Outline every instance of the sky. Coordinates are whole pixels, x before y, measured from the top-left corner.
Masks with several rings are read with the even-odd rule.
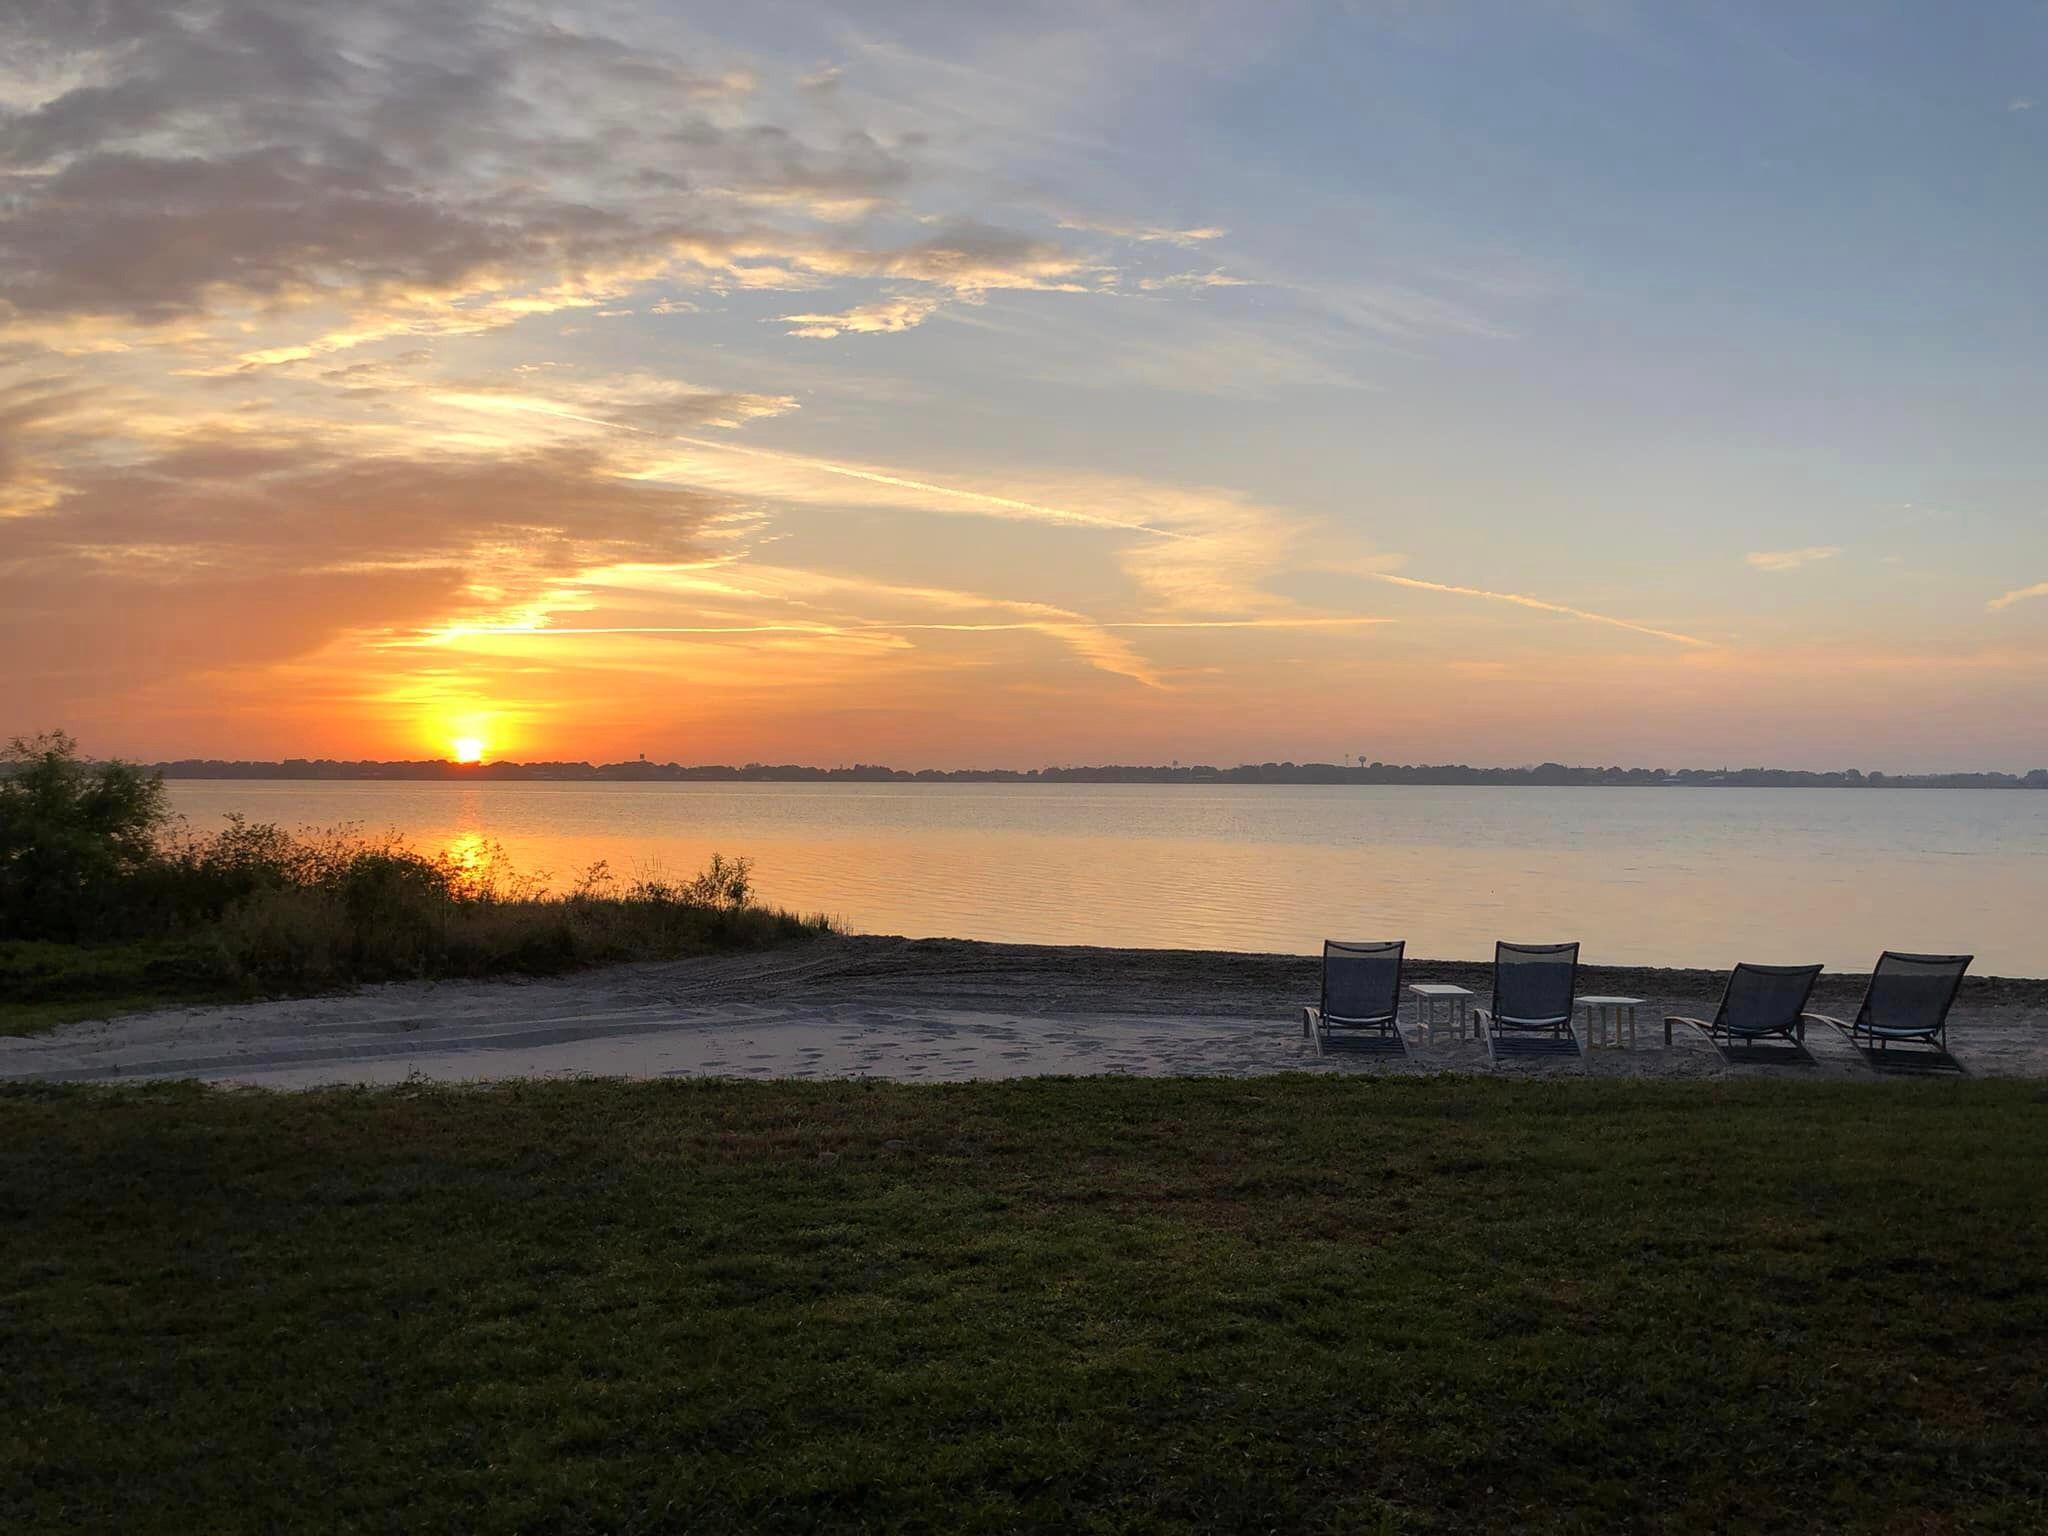
[[[1350,759],[2018,770],[2048,764],[2048,1],[1676,5],[1618,0],[1008,4],[454,0],[11,0],[0,23],[0,734],[66,728],[91,752],[144,757],[441,757],[466,738],[498,757],[955,766]]]

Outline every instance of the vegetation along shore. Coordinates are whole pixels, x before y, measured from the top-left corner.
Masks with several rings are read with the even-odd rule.
[[[755,903],[747,860],[717,857],[692,877],[619,879],[597,864],[557,896],[540,877],[511,870],[493,851],[464,862],[351,827],[306,835],[236,818],[215,834],[182,833],[169,814],[161,776],[130,764],[82,762],[68,737],[53,735],[13,742],[0,786],[0,1030],[18,1031],[135,1007],[305,992],[396,978],[550,974],[610,961],[667,958],[774,944],[820,932],[826,923]]]

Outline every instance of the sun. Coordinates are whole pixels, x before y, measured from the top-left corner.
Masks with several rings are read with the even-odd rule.
[[[480,738],[472,736],[456,737],[451,744],[455,761],[464,764],[479,764],[483,759],[486,745]]]

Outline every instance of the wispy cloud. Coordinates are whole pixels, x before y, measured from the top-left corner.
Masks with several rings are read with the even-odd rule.
[[[778,322],[791,325],[790,335],[810,339],[832,339],[845,334],[893,334],[917,327],[939,307],[939,299],[927,296],[900,296],[834,313],[794,313],[777,317]]]
[[[1987,603],[1987,611],[1998,612],[2021,602],[2037,598],[2048,597],[2048,580],[2024,587],[2011,590],[1992,600]]]
[[[1745,557],[1747,564],[1761,571],[1773,573],[1789,572],[1817,562],[1834,558],[1842,553],[1841,546],[1811,546],[1798,549],[1750,552]]]
[[[466,633],[745,635],[760,633],[801,633],[864,639],[896,633],[1039,633],[1056,640],[1094,668],[1158,689],[1165,684],[1155,666],[1105,624],[1061,606],[930,586],[918,586],[788,567],[742,565],[718,569],[630,565],[585,572],[582,580],[588,587],[690,594],[795,607],[817,614],[798,623],[672,624],[554,627],[543,613],[497,627],[469,626]],[[981,614],[976,618],[880,617],[828,611],[842,603]]]
[[[2007,107],[2008,112],[2016,113],[2030,111],[2035,107],[2036,103],[2033,97],[2014,97],[2009,101]]]
[[[1057,220],[1061,229],[1107,234],[1120,239],[1141,243],[1165,243],[1184,248],[1192,248],[1202,243],[1223,238],[1228,232],[1225,228],[1213,226],[1181,228],[1067,216]]]
[[[1158,291],[1185,288],[1189,289],[1246,286],[1256,286],[1253,280],[1240,277],[1216,269],[1201,273],[1184,273],[1142,278],[1137,285],[1143,291]]]
[[[1045,607],[1045,617],[977,621],[876,619],[798,620],[721,624],[558,625],[531,620],[512,624],[451,626],[433,634],[436,642],[460,641],[469,637],[531,637],[549,641],[631,636],[718,639],[774,635],[863,641],[903,634],[1038,634],[1061,643],[1091,667],[1159,691],[1169,686],[1156,668],[1117,636],[1124,631],[1339,631],[1372,628],[1395,621],[1375,616],[1102,621]],[[979,604],[999,609],[1039,609],[1042,605],[1009,603],[981,598]]]
[[[846,492],[830,483],[843,480],[874,488],[873,501],[917,510],[966,514],[1147,536],[1120,549],[1116,559],[1150,602],[1165,610],[1235,615],[1273,610],[1277,602],[1260,584],[1283,567],[1303,524],[1290,514],[1223,489],[1182,487],[1123,477],[1087,476],[1065,481],[1038,476],[1015,481],[1031,492],[1021,495],[934,480],[878,465],[841,461],[688,434],[656,434],[646,427],[601,418],[517,394],[503,396],[443,394],[437,399],[492,411],[530,412],[548,421],[629,432],[701,452],[645,458],[636,472],[638,479],[687,483],[741,497],[807,504],[843,502]],[[734,415],[773,414],[794,404],[783,397],[743,396],[721,409]]]
[[[435,632],[443,638],[470,635],[534,635],[548,637],[616,635],[703,635],[771,633],[838,633],[859,630],[974,632],[1056,632],[1071,627],[1058,620],[967,622],[868,620],[847,623],[803,622],[715,625],[559,625],[536,623],[493,625],[463,624]],[[1076,622],[1094,630],[1125,631],[1275,630],[1280,631],[1344,630],[1381,626],[1398,622],[1383,616],[1351,616],[1242,619],[1096,620],[1076,618]]]
[[[1711,648],[1712,642],[1683,633],[1657,628],[1633,621],[1519,594],[1499,592],[1408,577],[1382,571],[1364,570],[1359,573],[1375,580],[1406,587],[1505,603],[1617,628],[1692,647]]]
[[[884,471],[874,467],[696,437],[678,436],[673,440],[701,449],[781,464],[799,471],[841,477],[918,494],[1000,515],[1078,526],[1136,532],[1171,538],[1186,536],[1173,529],[956,486]]]

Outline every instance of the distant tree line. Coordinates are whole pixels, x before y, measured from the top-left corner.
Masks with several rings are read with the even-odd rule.
[[[793,764],[687,765],[640,760],[613,763],[553,762],[460,764],[443,760],[384,762],[292,759],[270,762],[185,759],[153,765],[167,779],[209,779],[682,782],[924,782],[1326,784],[1751,787],[1850,788],[1875,787],[2048,788],[2048,767],[2020,775],[1998,772],[1897,774],[1851,769],[1820,772],[1759,767],[1683,769],[1570,766],[1552,762],[1515,768],[1427,765],[1269,762],[1225,768],[1204,765],[1047,767],[1031,769],[907,770],[868,764],[829,768]]]

